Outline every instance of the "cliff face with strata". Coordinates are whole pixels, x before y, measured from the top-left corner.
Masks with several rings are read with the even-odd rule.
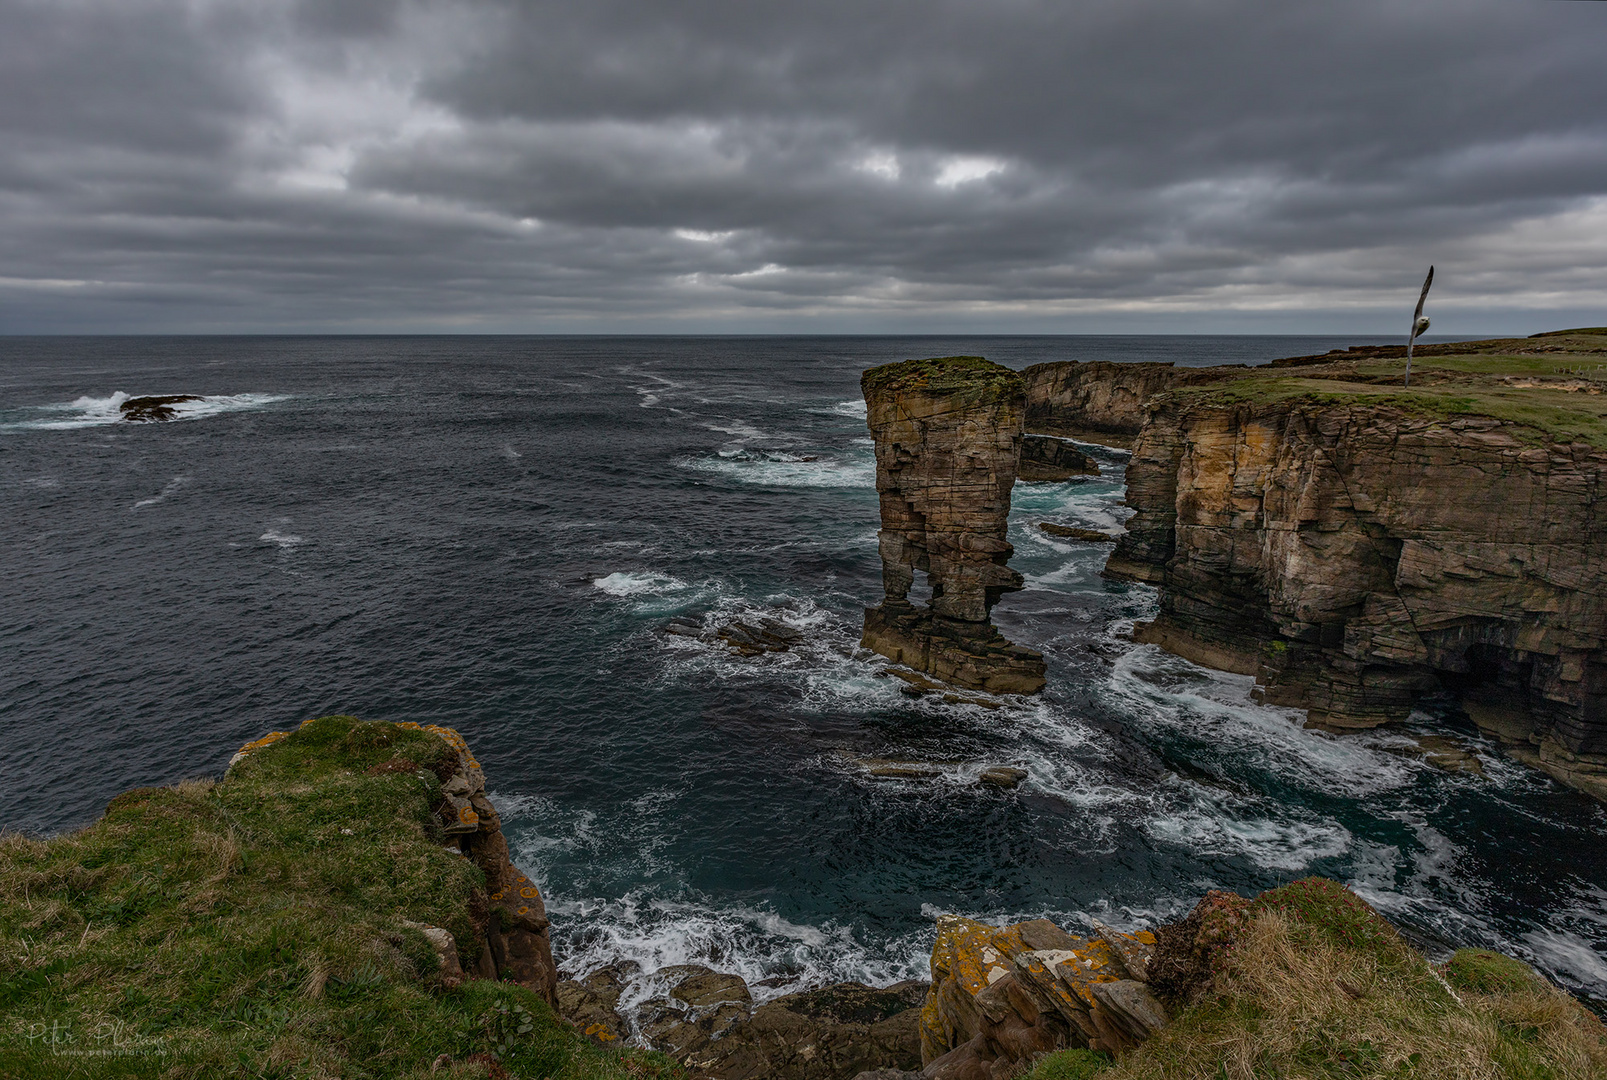
[[[1249,371],[1243,366],[1196,368],[1179,368],[1169,363],[1126,363],[1065,361],[1031,365],[1022,371],[1025,395],[1025,430],[1033,433],[1072,438],[1128,449],[1143,425],[1145,405],[1155,396],[1175,387],[1220,381]]]
[[[869,428],[874,438],[882,525],[879,535],[885,593],[882,604],[866,611],[863,645],[889,658],[954,685],[1000,693],[1033,693],[1044,685],[1044,666],[1040,654],[1007,642],[989,620],[990,611],[1002,594],[1022,588],[1022,577],[1007,566],[1013,547],[1004,539],[1022,435],[1025,390],[1017,373],[976,357],[950,357],[888,365],[866,371],[862,380]],[[923,606],[909,600],[917,572],[925,574],[931,597]]]
[[[1607,794],[1607,547],[1602,500],[1607,491],[1607,452],[1586,443],[1549,441],[1536,428],[1483,416],[1420,415],[1385,405],[1234,401],[1208,395],[1172,394],[1152,401],[1128,469],[1128,503],[1136,510],[1106,572],[1160,586],[1160,616],[1136,635],[1210,666],[1254,674],[1266,702],[1308,709],[1313,722],[1332,727],[1367,726],[1404,717],[1423,697],[1449,690],[1477,722],[1513,745],[1519,756],[1597,795]]]

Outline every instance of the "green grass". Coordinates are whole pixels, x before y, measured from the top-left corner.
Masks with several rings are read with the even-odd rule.
[[[1388,923],[1354,894],[1333,882],[1312,878],[1264,894],[1246,907],[1249,918],[1229,948],[1206,997],[1134,1052],[1119,1060],[1100,1080],[1355,1080],[1411,1077],[1423,1080],[1596,1080],[1607,1075],[1607,1029],[1580,1004],[1517,961],[1486,950],[1463,950],[1440,969],[1407,945]]]
[[[861,383],[865,393],[906,390],[923,390],[935,393],[985,396],[1024,393],[1024,383],[1018,372],[975,356],[955,356],[912,360],[878,366],[863,373]]]
[[[1303,403],[1319,406],[1381,406],[1445,421],[1471,416],[1488,416],[1521,426],[1515,434],[1537,444],[1575,441],[1607,449],[1607,353],[1552,353],[1544,354],[1476,353],[1467,355],[1421,358],[1414,362],[1412,387],[1406,388],[1395,381],[1404,375],[1404,359],[1338,361],[1329,366],[1280,370],[1279,374],[1252,375],[1225,382],[1178,388],[1171,393],[1199,402],[1225,405]],[[1589,393],[1545,384],[1546,379],[1601,387],[1603,393]],[[1537,385],[1513,385],[1532,379]]]
[[[1536,971],[1523,962],[1490,950],[1468,948],[1457,951],[1445,966],[1445,978],[1456,989],[1486,994],[1526,993],[1544,983]]]
[[[1039,1058],[1025,1075],[1024,1080],[1089,1080],[1112,1065],[1111,1057],[1103,1053],[1084,1049],[1071,1049],[1051,1053]]]
[[[485,1076],[485,1066],[464,1059],[497,1048],[511,1075],[558,1080],[656,1076],[673,1068],[666,1058],[599,1051],[556,1020],[544,1002],[518,985],[477,980],[446,988],[429,941],[405,920],[451,930],[466,967],[479,951],[469,914],[484,880],[470,861],[446,850],[433,811],[454,751],[431,733],[328,716],[243,759],[223,782],[198,781],[122,794],[98,823],[46,842],[11,834],[0,837],[0,1077],[326,1077],[359,1078],[424,1077],[442,1053],[457,1063],[434,1076]]]

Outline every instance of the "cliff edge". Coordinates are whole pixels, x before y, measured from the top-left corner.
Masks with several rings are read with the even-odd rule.
[[[1312,724],[1334,728],[1364,727],[1400,719],[1426,699],[1452,697],[1476,723],[1508,743],[1514,755],[1597,797],[1607,797],[1607,412],[1607,337],[1592,331],[1426,347],[1405,389],[1400,350],[1375,349],[1303,358],[1255,369],[1171,369],[1187,378],[1081,370],[1028,385],[1080,387],[1073,420],[1131,427],[1130,395],[1097,391],[1100,379],[1158,388],[1142,401],[1127,474],[1127,502],[1135,512],[1107,565],[1107,574],[1159,586],[1160,617],[1134,634],[1208,666],[1254,675],[1263,701],[1306,709]],[[1059,399],[1029,397],[1029,415],[1054,417]]]
[[[477,762],[454,730],[323,717],[246,745],[223,779],[132,790],[112,800],[102,818],[85,829],[41,842],[9,832],[0,839],[0,1076],[149,1078],[246,1076],[456,1080],[517,1076],[558,1080],[668,1080],[680,1072],[661,1054],[598,1050],[551,1011],[554,978],[544,906],[537,887],[513,866]]]

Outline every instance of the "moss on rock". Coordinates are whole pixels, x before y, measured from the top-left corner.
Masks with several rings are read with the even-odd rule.
[[[1024,383],[1019,373],[978,356],[953,356],[902,361],[869,369],[862,376],[861,385],[867,399],[874,393],[917,391],[938,395],[966,394],[979,396],[1024,394]]]

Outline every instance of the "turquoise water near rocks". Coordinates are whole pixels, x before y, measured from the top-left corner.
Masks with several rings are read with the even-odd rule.
[[[1251,704],[1249,679],[1204,670],[1123,637],[1155,604],[1152,590],[1099,578],[1107,548],[1047,538],[1038,521],[1114,529],[1123,521],[1120,452],[1099,450],[1099,479],[1017,486],[1010,535],[1028,585],[995,611],[1007,637],[1045,651],[1051,684],[1042,698],[989,711],[909,699],[856,644],[861,610],[880,596],[873,463],[856,381],[863,367],[913,356],[977,353],[1011,366],[1066,358],[1250,363],[1361,342],[1310,338],[475,338],[103,339],[0,339],[0,619],[1,826],[45,833],[85,824],[121,789],[218,771],[240,742],[325,712],[452,725],[467,736],[487,771],[515,856],[547,893],[559,963],[572,972],[627,958],[647,967],[694,961],[776,982],[763,993],[851,977],[876,984],[923,972],[935,913],[1139,926],[1178,916],[1211,886],[1250,892],[1316,872],[1348,882],[1431,948],[1480,943],[1517,952],[1579,991],[1607,997],[1607,859],[1603,808],[1507,761],[1453,716],[1344,738],[1304,730],[1293,713]],[[804,632],[799,648],[754,658],[657,630],[672,618],[771,617]],[[1485,762],[1483,777],[1441,773],[1412,753],[1411,732],[1448,722]],[[116,423],[117,394],[204,394],[172,424]],[[934,781],[873,781],[843,754],[942,761]],[[975,774],[1000,763],[1028,770],[1014,793],[978,786]]]

